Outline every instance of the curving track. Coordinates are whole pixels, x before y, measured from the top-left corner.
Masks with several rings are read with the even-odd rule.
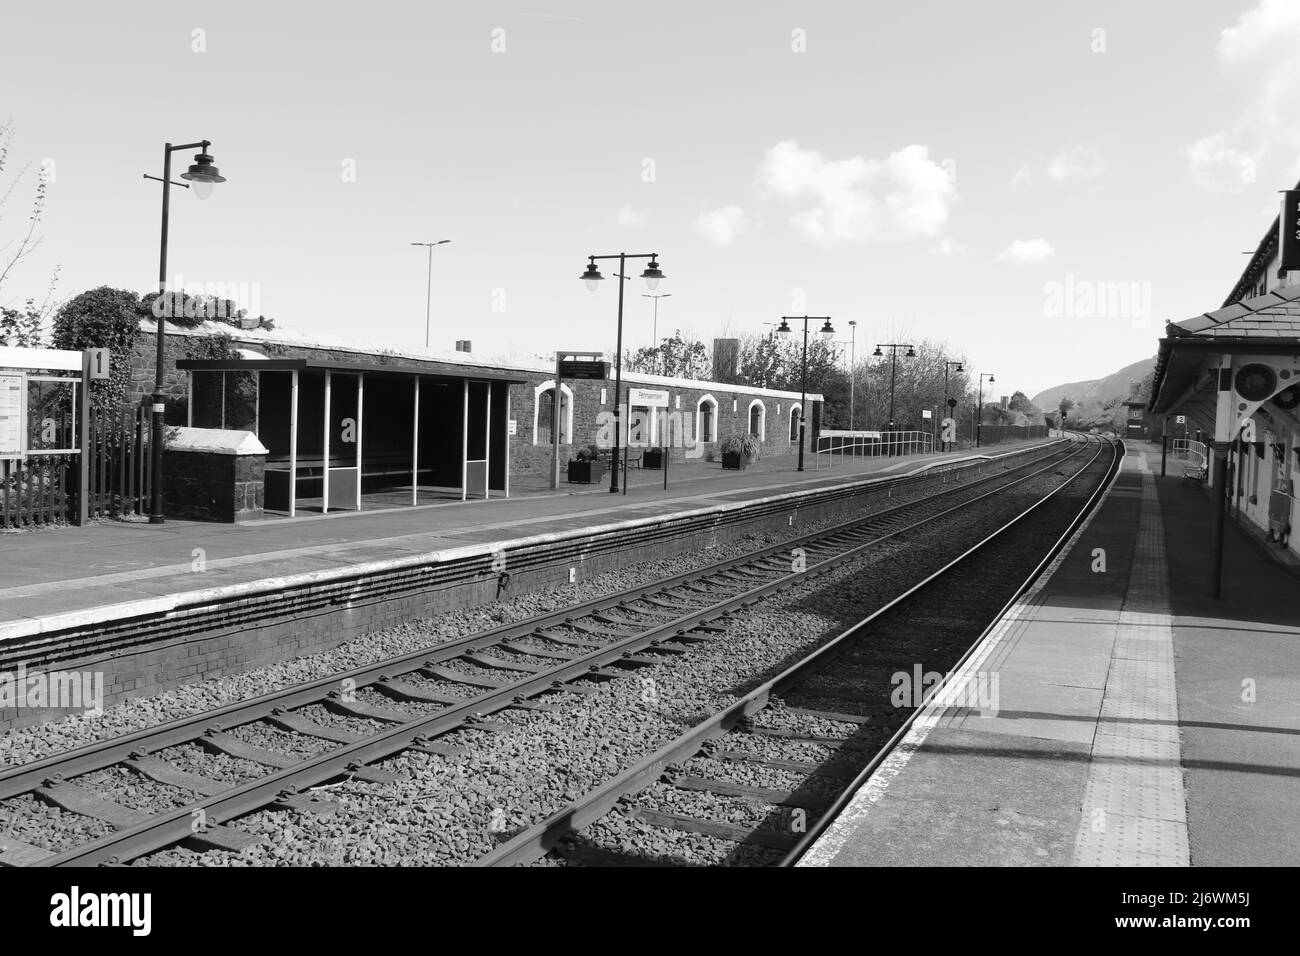
[[[553,848],[569,864],[607,866],[683,863],[682,855],[662,853],[664,832],[697,835],[736,845],[723,863],[792,865],[903,737],[916,714],[940,688],[906,708],[891,701],[899,672],[909,674],[922,651],[946,650],[943,672],[955,672],[1006,608],[1031,585],[1098,501],[1118,470],[1123,445],[1093,438],[1090,457],[1055,490],[898,598],[605,784],[544,821],[518,834],[479,861],[480,866],[534,862]],[[973,686],[960,702],[973,706],[988,690]]]
[[[102,823],[112,832],[56,853],[10,844],[10,860],[43,865],[81,865],[128,861],[182,841],[195,848],[243,849],[252,839],[229,822],[267,805],[310,809],[309,788],[344,776],[382,782],[392,776],[368,765],[406,749],[447,754],[457,749],[435,739],[457,728],[500,729],[487,715],[509,707],[551,709],[547,696],[555,690],[575,691],[574,680],[614,679],[716,636],[724,618],[806,578],[840,567],[890,538],[956,513],[974,503],[995,496],[1082,454],[1083,446],[1049,447],[1040,458],[1004,472],[971,481],[947,480],[936,493],[687,574],[449,642],[423,651],[1,772],[0,801],[24,794]],[[165,812],[147,813],[115,805],[76,778],[120,766],[184,795]],[[184,744],[260,765],[266,772],[235,785],[206,778],[165,757]],[[313,745],[272,749],[251,741],[240,731],[256,724]],[[380,723],[385,729],[366,736],[346,727],[348,717]],[[792,567],[790,554],[801,548],[806,569]],[[344,721],[313,719],[312,714],[333,714]]]

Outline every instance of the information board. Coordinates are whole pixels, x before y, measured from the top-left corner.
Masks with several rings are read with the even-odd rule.
[[[579,379],[608,379],[608,363],[600,360],[587,360],[565,359],[560,361],[559,366],[560,375],[564,380]]]
[[[25,373],[3,372],[0,375],[0,457],[21,457],[25,450],[25,435],[24,422],[27,399],[26,378]]]

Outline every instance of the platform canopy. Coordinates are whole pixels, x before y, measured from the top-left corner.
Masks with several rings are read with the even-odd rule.
[[[1263,365],[1273,370],[1277,384],[1265,401],[1299,383],[1294,370],[1300,363],[1300,285],[1289,286],[1166,326],[1166,336],[1161,339],[1148,410],[1158,414],[1185,414],[1208,435],[1214,437],[1219,410],[1221,371],[1227,371],[1235,384],[1237,374],[1248,366]],[[1228,429],[1217,440],[1228,441],[1233,420],[1220,423]],[[1237,418],[1244,409],[1228,406],[1229,418]],[[1278,410],[1277,403],[1272,403],[1271,415]]]
[[[379,503],[406,501],[417,505],[425,497],[490,497],[493,491],[509,496],[509,386],[525,381],[517,376],[476,367],[359,363],[301,358],[240,357],[177,361],[177,367],[189,374],[188,424],[195,427],[251,430],[266,448],[266,508],[294,515],[302,506],[319,510],[361,510],[363,492],[387,495]]]

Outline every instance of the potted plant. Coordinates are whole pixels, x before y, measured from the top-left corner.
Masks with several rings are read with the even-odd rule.
[[[728,436],[721,444],[720,449],[723,469],[743,470],[749,463],[759,457],[761,448],[758,438],[752,434]]]
[[[601,459],[598,447],[593,444],[579,450],[575,459],[568,462],[567,479],[570,483],[578,482],[585,483],[596,483],[602,480],[606,471],[606,462]]]

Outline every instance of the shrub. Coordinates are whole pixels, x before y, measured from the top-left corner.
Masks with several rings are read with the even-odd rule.
[[[752,460],[758,459],[761,451],[761,445],[756,436],[748,434],[743,435],[733,434],[724,439],[720,446],[720,451],[725,454],[740,454]]]
[[[109,348],[111,356],[110,379],[91,383],[91,402],[98,407],[114,407],[126,401],[131,379],[130,356],[140,331],[139,324],[142,314],[141,302],[137,294],[131,291],[102,286],[77,295],[65,303],[54,315],[52,345],[58,349],[81,350],[91,348]]]

